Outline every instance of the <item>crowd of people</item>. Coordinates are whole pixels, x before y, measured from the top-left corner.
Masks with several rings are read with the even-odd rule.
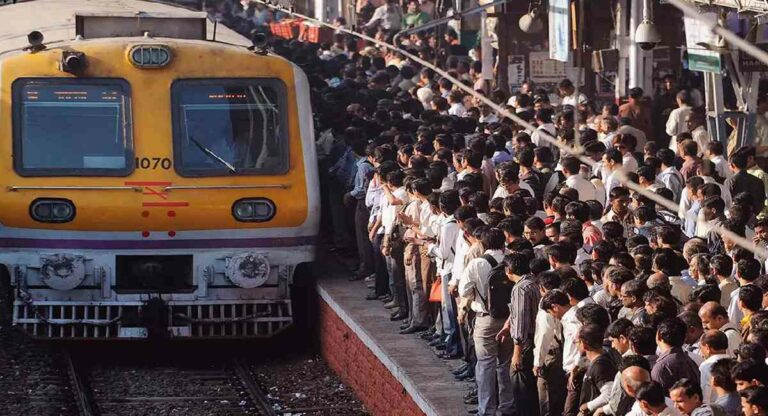
[[[714,140],[707,128],[699,89],[678,87],[681,74],[664,76],[652,97],[638,87],[630,90],[622,105],[607,104],[599,108],[568,79],[551,88],[526,82],[510,95],[482,78],[480,62],[458,46],[450,32],[439,44],[431,33],[406,39],[403,46],[419,56],[446,56],[438,62],[450,75],[475,90],[474,96],[405,56],[337,35],[331,45],[273,39],[272,50],[300,65],[309,75],[316,121],[323,204],[323,234],[329,237],[330,250],[360,258],[352,280],[368,285],[371,307],[388,308],[402,335],[420,337],[440,358],[460,363],[453,372],[456,379],[476,382],[464,399],[481,415],[768,415],[768,277],[765,258],[716,232],[725,228],[764,249],[768,244],[767,174],[759,165],[766,149],[765,124],[766,97],[760,97],[754,145],[737,147],[735,137],[727,143]],[[475,98],[481,94],[535,127],[529,130]],[[676,211],[626,187],[625,179],[675,204]],[[594,163],[586,164],[553,144],[552,138],[569,147],[577,143]]]

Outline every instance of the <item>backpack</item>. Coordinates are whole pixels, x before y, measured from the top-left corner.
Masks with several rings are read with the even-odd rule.
[[[477,291],[480,298],[492,318],[501,319],[507,319],[510,314],[509,305],[512,287],[515,285],[507,278],[504,265],[500,265],[491,255],[486,254],[481,257],[490,264],[492,268],[487,277],[487,288],[485,296]]]

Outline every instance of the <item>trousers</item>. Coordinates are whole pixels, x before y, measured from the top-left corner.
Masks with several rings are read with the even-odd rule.
[[[375,294],[378,296],[382,296],[389,293],[388,278],[388,266],[386,260],[381,251],[381,246],[383,238],[383,234],[376,234],[374,240],[372,241],[375,277]]]
[[[485,416],[494,416],[499,412],[503,414],[512,414],[514,406],[513,402],[514,398],[510,373],[510,364],[513,345],[511,339],[507,338],[501,343],[496,340],[496,336],[503,327],[505,319],[493,318],[488,315],[481,316],[478,314],[475,318],[475,323],[473,335],[477,360],[475,368],[475,376],[478,392],[478,415]]]
[[[533,334],[529,335],[528,342],[523,344],[522,349],[522,364],[520,369],[511,368],[511,374],[510,376],[513,395],[512,407],[511,411],[503,410],[503,416],[539,416],[537,387],[536,380],[533,374]]]
[[[566,374],[566,379],[567,391],[565,401],[563,414],[567,416],[576,416],[579,414],[580,396],[584,373],[580,371],[576,370]],[[573,379],[573,387],[568,382],[568,380],[572,374],[574,374]]]
[[[419,246],[408,244],[405,249],[405,269],[406,281],[410,295],[410,317],[409,322],[410,326],[415,327],[425,328],[429,326],[428,317],[428,301],[423,283],[421,261]]]
[[[442,276],[442,281],[441,292],[442,296],[441,309],[441,315],[443,330],[443,335],[446,345],[446,354],[455,354],[462,353],[458,330],[457,309],[455,299],[449,294],[448,286],[451,278],[450,274],[446,276]]]
[[[555,416],[562,415],[564,406],[565,397],[563,393],[566,389],[566,376],[562,366],[562,350],[558,348],[549,352],[545,359],[541,374],[537,379],[537,387],[539,399],[540,416]]]
[[[370,212],[366,206],[364,200],[357,200],[356,203],[354,218],[355,228],[355,234],[357,250],[360,262],[360,266],[357,274],[362,277],[366,277],[374,273],[374,256],[372,243],[369,238],[368,227]]]
[[[401,313],[404,313],[408,311],[408,295],[406,290],[404,265],[403,260],[403,250],[402,245],[391,248],[390,256],[386,256],[387,268],[389,276],[389,288],[395,302]]]

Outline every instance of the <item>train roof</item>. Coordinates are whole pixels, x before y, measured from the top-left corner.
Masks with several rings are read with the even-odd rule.
[[[151,17],[174,18],[180,21],[196,21],[205,24],[205,39],[210,40],[214,38],[214,23],[205,18],[206,13],[191,10],[175,5],[161,2],[138,0],[33,0],[0,7],[0,53],[21,49],[28,45],[27,35],[34,30],[43,33],[45,44],[54,44],[74,40],[79,31],[83,30],[82,23],[78,29],[75,16],[100,17],[112,16],[120,18],[130,17],[132,22],[138,22],[143,17]],[[215,41],[242,46],[251,46],[250,40],[219,23],[215,31]],[[177,37],[170,35],[156,35],[160,37]],[[179,38],[189,38],[184,35]],[[203,32],[201,27],[199,32]]]

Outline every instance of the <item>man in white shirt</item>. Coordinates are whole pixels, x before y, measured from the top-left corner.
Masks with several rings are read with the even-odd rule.
[[[579,105],[587,103],[588,101],[587,97],[583,93],[579,93],[577,97],[575,90],[575,87],[572,82],[568,79],[563,79],[558,86],[558,91],[561,98],[561,106],[570,106],[575,108]]]
[[[710,137],[706,129],[702,114],[695,112],[689,112],[685,117],[686,126],[696,144],[697,143],[699,151],[699,157],[703,154],[710,140]]]
[[[621,379],[623,388],[627,395],[636,399],[631,409],[625,416],[647,416],[648,414],[641,408],[641,404],[637,397],[639,392],[646,386],[651,386],[651,379],[648,361],[640,356],[631,356],[622,361]],[[668,416],[681,416],[674,408],[674,403],[668,398],[663,399],[665,407],[671,409],[670,413],[667,413]],[[662,395],[665,393],[661,389]],[[660,388],[662,387],[654,382]],[[647,398],[644,393],[643,397]]]
[[[669,149],[676,153],[677,150],[677,135],[689,131],[685,122],[686,117],[692,110],[690,103],[690,96],[687,91],[683,90],[676,94],[676,98],[678,107],[671,112],[667,121],[665,131],[671,138],[669,145]]]
[[[610,196],[611,190],[622,185],[619,180],[617,171],[622,168],[623,160],[621,152],[616,149],[612,148],[607,150],[603,157],[603,165],[607,170],[608,176],[603,178],[603,181],[606,195]]]
[[[703,394],[703,403],[713,403],[717,398],[710,384],[711,369],[714,364],[721,359],[734,357],[727,353],[728,345],[728,340],[726,336],[723,332],[716,330],[710,330],[703,334],[701,340],[701,353],[704,360],[699,366],[701,378],[701,386]]]
[[[728,344],[726,350],[726,354],[734,355],[742,341],[740,332],[737,325],[730,321],[725,307],[714,301],[706,302],[700,309],[699,314],[703,328],[708,331],[717,330],[721,332],[726,336]],[[708,380],[703,377],[702,380]]]
[[[636,148],[643,149],[647,142],[647,138],[646,133],[630,124],[632,123],[631,119],[624,117],[626,118],[621,118],[619,122],[620,126],[617,131],[618,134],[629,134],[636,138],[637,142]]]
[[[622,166],[626,172],[635,172],[638,168],[638,162],[635,157],[633,152],[634,152],[638,142],[634,136],[628,134],[626,135],[622,135],[616,147],[617,147],[622,155]]]
[[[573,306],[567,294],[560,289],[549,291],[542,299],[542,307],[556,319],[560,320],[561,324],[560,334],[557,338],[561,340],[563,347],[563,369],[566,375],[568,381],[574,376],[574,371],[577,367],[580,359],[580,355],[576,343],[577,336],[582,324],[576,317],[576,313],[579,308],[586,304],[594,301],[588,297]],[[572,389],[573,383],[567,382],[568,386],[566,402],[566,406],[570,403],[578,409],[578,402],[577,391]],[[566,414],[570,410],[576,410],[565,408]]]
[[[393,297],[393,320],[403,319],[407,317],[408,306],[402,245],[386,244],[384,248],[384,252],[389,280],[390,292]],[[388,173],[386,179],[382,184],[383,189],[381,209],[381,224],[386,240],[392,236],[397,222],[397,214],[402,205],[408,202],[408,195],[403,185],[404,173],[399,170]]]
[[[545,138],[545,134],[546,134],[553,138],[556,137],[557,130],[552,121],[553,111],[551,108],[542,108],[536,112],[535,119],[536,123],[538,126],[531,134],[531,142],[537,147],[548,147],[552,150],[554,154],[558,154],[558,150],[550,141]]]
[[[596,190],[594,185],[580,175],[581,162],[575,157],[569,156],[562,159],[562,170],[566,178],[565,185],[570,188],[575,189],[578,191],[580,201],[596,200]],[[603,203],[605,201],[597,201]]]
[[[724,150],[723,144],[720,142],[712,141],[707,144],[705,156],[715,165],[715,169],[720,178],[727,179],[734,175],[730,168],[729,163],[725,158],[723,154]]]
[[[679,203],[684,186],[684,179],[682,175],[675,166],[675,152],[668,149],[660,149],[656,156],[662,161],[661,171],[656,179],[668,189],[672,191],[675,203]]]
[[[612,147],[613,143],[613,138],[619,134],[618,129],[619,125],[617,119],[614,117],[606,117],[601,120],[601,132],[605,135],[599,140],[604,144],[606,148]]]
[[[454,261],[455,245],[461,231],[453,214],[460,205],[458,191],[450,190],[444,192],[440,195],[439,204],[444,218],[436,244],[430,244],[430,251],[436,258],[437,274],[442,280],[442,291],[441,311],[444,339],[446,346],[446,354],[454,355],[459,353],[460,345],[458,331],[457,311],[454,299],[450,294],[448,288]]]
[[[751,284],[760,276],[761,265],[759,261],[755,259],[741,259],[736,265],[736,278],[739,284],[739,288],[731,292],[731,298],[728,307],[728,315],[732,324],[739,328],[741,327],[741,321],[744,317],[744,313],[739,306],[739,293],[742,287],[749,284]]]
[[[661,385],[655,382],[651,382],[642,385],[636,392],[636,402],[644,415],[657,416],[679,416],[680,412],[675,407],[673,401],[666,397],[666,392]]]
[[[537,311],[534,338],[534,374],[537,378],[537,382],[540,416],[553,416],[562,414],[564,402],[564,397],[562,393],[565,389],[565,374],[562,368],[562,350],[556,337],[561,324],[553,315],[540,307]],[[562,278],[555,272],[547,271],[538,275],[537,279],[542,297],[550,291],[559,287]]]
[[[463,96],[462,92],[458,90],[453,90],[455,91],[451,91],[448,97],[448,101],[450,105],[450,107],[448,111],[449,115],[452,115],[460,117],[464,117],[467,111],[467,110],[463,104]]]
[[[511,337],[501,338],[497,336],[504,326],[507,318],[491,316],[487,303],[488,279],[492,269],[503,262],[505,238],[503,232],[497,229],[490,229],[482,234],[482,245],[485,251],[482,257],[471,260],[465,268],[459,281],[458,290],[460,296],[473,299],[470,306],[476,315],[473,334],[477,359],[475,372],[478,388],[478,414],[482,415],[508,414],[514,407],[514,399],[510,374],[510,363],[513,347]]]

